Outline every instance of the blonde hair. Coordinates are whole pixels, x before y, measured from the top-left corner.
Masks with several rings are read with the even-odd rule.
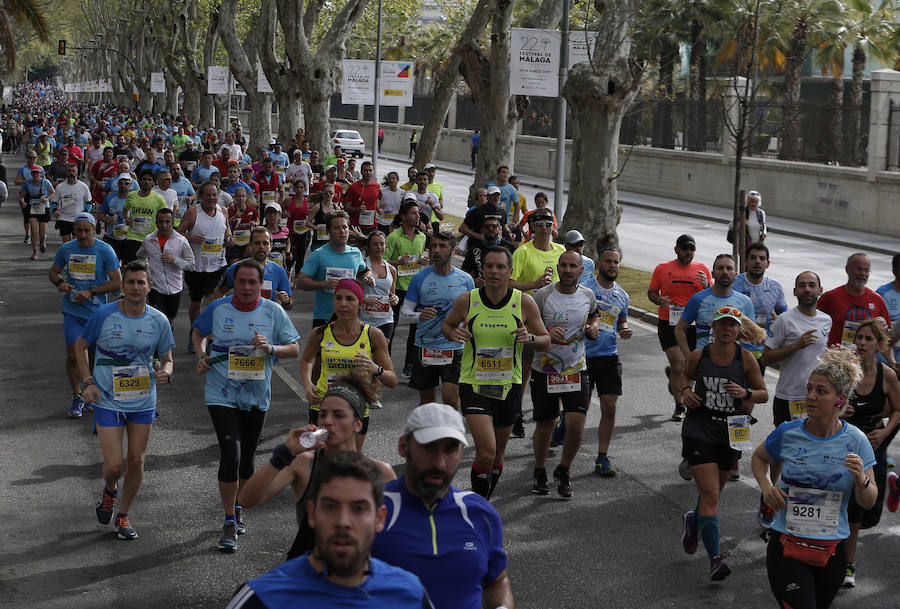
[[[765,329],[757,325],[755,321],[743,313],[741,313],[740,331],[738,337],[739,341],[756,345],[763,344],[767,336]]]
[[[839,394],[850,396],[858,383],[863,379],[863,372],[856,353],[841,348],[828,348],[818,359],[816,364],[809,376],[816,375],[825,377]]]
[[[890,330],[885,325],[883,321],[877,318],[871,318],[860,322],[857,331],[857,335],[864,327],[870,327],[878,345],[879,350],[883,350],[888,346],[890,339]]]

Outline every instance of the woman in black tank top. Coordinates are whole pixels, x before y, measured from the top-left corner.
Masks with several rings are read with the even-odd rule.
[[[683,549],[689,554],[695,553],[701,538],[710,559],[710,580],[723,580],[731,572],[720,549],[718,509],[719,499],[732,467],[740,456],[740,451],[732,447],[740,441],[749,441],[749,417],[740,419],[752,411],[754,403],[765,403],[769,397],[756,358],[737,344],[737,340],[759,344],[763,339],[758,335],[763,331],[733,306],[722,306],[713,316],[712,327],[715,340],[702,349],[694,351],[688,356],[684,370],[684,403],[688,410],[682,429],[683,456],[687,461],[699,494],[695,508],[684,515]]]
[[[875,452],[876,463],[873,469],[874,479],[878,489],[878,496],[874,506],[868,510],[863,509],[852,496],[848,505],[848,518],[850,526],[850,535],[847,541],[848,564],[844,580],[844,587],[854,587],[856,583],[856,554],[859,530],[875,527],[880,520],[883,507],[887,478],[886,458],[888,446],[896,434],[900,423],[900,385],[893,370],[876,359],[877,353],[887,347],[889,338],[887,329],[878,320],[870,319],[860,323],[854,341],[864,376],[842,413],[842,418],[857,427],[867,435]],[[889,415],[886,426],[882,420]]]
[[[293,490],[299,530],[288,553],[288,559],[297,557],[312,549],[314,544],[314,532],[307,522],[306,513],[310,483],[318,463],[329,455],[343,451],[357,451],[356,439],[362,428],[362,415],[366,401],[374,400],[377,393],[371,384],[356,376],[342,375],[336,379],[321,403],[317,428],[329,430],[328,438],[311,448],[303,448],[298,441],[303,432],[317,430],[316,424],[290,430],[285,443],[276,447],[269,462],[258,470],[242,487],[238,499],[244,510],[264,503],[290,485]],[[372,459],[386,481],[396,479],[396,474],[387,463]]]

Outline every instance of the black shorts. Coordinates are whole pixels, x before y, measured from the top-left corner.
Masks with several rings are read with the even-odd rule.
[[[173,294],[163,294],[151,288],[148,295],[148,303],[153,307],[160,311],[169,319],[174,319],[178,313],[181,292]]]
[[[719,444],[688,437],[682,437],[682,457],[687,460],[689,466],[699,465],[709,463],[717,463],[719,471],[730,471],[734,465],[741,457],[741,452],[731,448],[729,444]]]
[[[50,216],[49,212],[45,212],[41,214],[35,214],[30,211],[30,208],[25,208],[29,210],[28,215],[28,219],[36,219],[38,222],[47,223],[50,221]]]
[[[317,425],[318,422],[319,410],[314,410],[310,408],[308,411],[308,421],[310,424]],[[369,418],[371,418],[367,416],[363,418],[363,426],[360,435],[364,435],[367,433],[369,426]]]
[[[114,239],[106,235],[103,237],[103,241],[112,247],[116,255],[119,260],[123,259],[125,253],[123,247],[126,241],[127,240],[122,240]]]
[[[876,463],[873,469],[874,479],[872,483],[877,484],[878,492],[876,501],[873,507],[869,509],[865,509],[856,502],[855,495],[851,494],[847,510],[849,522],[853,524],[859,523],[862,529],[872,528],[879,523],[883,510],[887,478],[887,446],[883,444],[875,453]],[[890,436],[885,440],[890,443]]]
[[[789,401],[778,397],[773,397],[773,422],[776,427],[785,422],[791,421],[792,417],[790,411],[790,406]]]
[[[657,328],[659,341],[662,349],[665,351],[672,347],[677,347],[677,342],[674,331],[675,327],[668,324],[668,320],[664,320],[660,319]],[[686,336],[690,352],[696,348],[696,327],[692,325],[686,329]]]
[[[535,422],[553,420],[560,416],[559,407],[561,401],[564,413],[578,413],[586,416],[590,403],[590,393],[591,383],[586,371],[580,372],[580,388],[574,391],[559,393],[550,393],[548,389],[548,380],[553,376],[538,371],[532,370],[530,385],[533,408],[533,418]]]
[[[521,407],[522,395],[521,385],[513,385],[508,392],[506,398],[501,400],[491,398],[475,393],[473,386],[468,384],[460,384],[459,389],[461,409],[464,415],[487,415],[492,417],[494,427],[499,428],[512,426]]]
[[[614,395],[618,396],[622,395],[622,366],[620,361],[618,355],[592,357],[587,359],[587,367],[591,388],[596,387],[598,396],[607,395]]]
[[[423,361],[423,347],[415,346],[416,354],[413,363],[413,371],[408,384],[411,389],[424,390],[437,387],[441,383],[447,383],[458,384],[463,350],[459,349],[454,351],[452,363],[443,365],[425,365]]]
[[[121,259],[124,265],[134,260],[137,258],[137,253],[143,242],[131,239],[125,239],[120,242]]]
[[[60,220],[56,220],[55,227],[61,236],[68,236],[73,234],[74,226],[74,222]]]
[[[184,275],[191,301],[194,302],[201,302],[205,296],[211,295],[218,285],[225,268],[225,267],[218,270],[210,272],[190,271],[185,271]]]

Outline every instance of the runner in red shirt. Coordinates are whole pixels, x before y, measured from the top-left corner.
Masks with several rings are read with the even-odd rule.
[[[377,181],[372,180],[374,169],[373,162],[366,161],[361,164],[361,179],[351,184],[348,188],[344,199],[345,207],[350,215],[350,225],[358,227],[366,234],[376,229],[376,221],[375,214],[380,193],[380,186]]]
[[[289,207],[287,208],[288,220],[288,228],[290,232],[292,259],[292,264],[295,274],[299,272],[303,265],[311,234],[307,222],[309,211],[309,203],[304,193],[307,185],[303,178],[299,177],[293,184],[294,190]],[[290,268],[286,269],[290,275]]]

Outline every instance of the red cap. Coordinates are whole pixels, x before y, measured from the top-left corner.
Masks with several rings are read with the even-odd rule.
[[[335,288],[335,292],[342,290],[349,290],[355,295],[360,302],[362,302],[364,298],[363,288],[357,280],[346,278],[340,281]]]

